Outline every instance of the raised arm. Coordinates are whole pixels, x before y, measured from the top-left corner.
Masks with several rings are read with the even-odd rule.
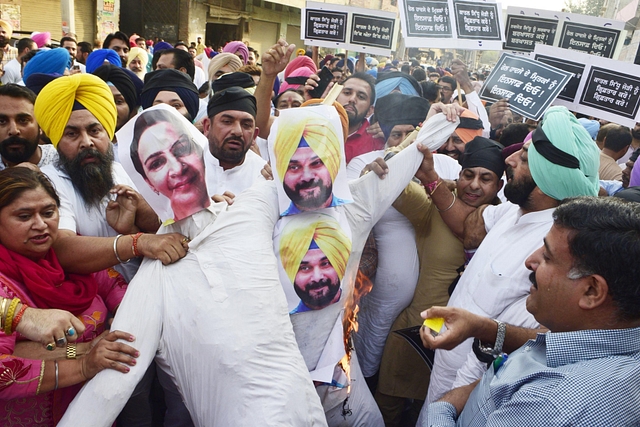
[[[355,201],[355,207],[348,206],[349,211],[363,219],[371,220],[371,225],[375,224],[384,213],[388,209],[410,181],[423,161],[423,156],[420,150],[429,150],[425,148],[419,148],[420,144],[412,144],[405,149],[387,161],[389,171],[384,177],[380,178],[374,174],[367,174],[357,180],[349,182],[350,188]],[[437,121],[439,125],[433,134],[432,138],[441,138],[444,133],[448,135],[454,131],[456,126],[455,122],[448,121],[444,115],[439,115],[429,119]]]
[[[434,167],[433,156],[430,150],[425,147],[419,147],[419,150],[424,154],[424,158],[416,175],[430,195],[443,220],[456,236],[462,239],[464,234],[464,223],[466,219],[476,208],[472,207],[461,201],[443,184]]]
[[[291,55],[296,47],[294,44],[289,45],[282,37],[277,43],[270,48],[267,52],[263,53],[261,77],[254,94],[257,104],[256,127],[259,127],[259,137],[267,139],[270,132],[271,125],[274,119],[271,115],[271,95],[276,76],[285,69],[289,62]]]

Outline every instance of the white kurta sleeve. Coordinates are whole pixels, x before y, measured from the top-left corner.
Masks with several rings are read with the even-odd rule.
[[[58,426],[90,427],[111,426],[145,373],[156,354],[161,334],[161,320],[163,315],[162,300],[163,281],[162,276],[162,264],[158,261],[146,259],[129,285],[112,325],[111,330],[119,330],[130,333],[137,339],[134,343],[128,343],[141,352],[136,365],[126,374],[110,369],[103,370],[91,380],[87,382],[72,402]]]

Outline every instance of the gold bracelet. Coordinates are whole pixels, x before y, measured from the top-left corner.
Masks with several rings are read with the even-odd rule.
[[[5,312],[7,304],[8,298],[6,298],[2,297],[2,301],[0,305],[0,329],[4,331],[4,326],[6,317]]]
[[[75,343],[67,343],[66,348],[66,358],[69,359],[76,359],[77,357],[77,344]]]
[[[21,301],[17,298],[13,298],[11,302],[8,309],[6,318],[5,319],[4,328],[3,328],[6,335],[11,335],[11,327],[16,308],[20,302]]]

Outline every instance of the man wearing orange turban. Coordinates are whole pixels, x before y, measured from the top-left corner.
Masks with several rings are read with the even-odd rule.
[[[460,123],[454,132],[443,146],[437,150],[438,153],[447,155],[459,161],[459,159],[464,151],[465,145],[477,136],[482,136],[483,132],[483,123],[478,116],[466,108],[460,115]]]

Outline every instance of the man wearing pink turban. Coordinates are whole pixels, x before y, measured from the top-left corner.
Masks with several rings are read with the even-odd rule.
[[[231,41],[226,44],[223,49],[223,52],[231,53],[236,55],[243,61],[243,65],[247,64],[249,53],[247,46],[243,42],[239,41]]]
[[[40,49],[51,44],[51,36],[50,32],[35,32],[31,34],[30,38],[36,42],[38,49]]]

